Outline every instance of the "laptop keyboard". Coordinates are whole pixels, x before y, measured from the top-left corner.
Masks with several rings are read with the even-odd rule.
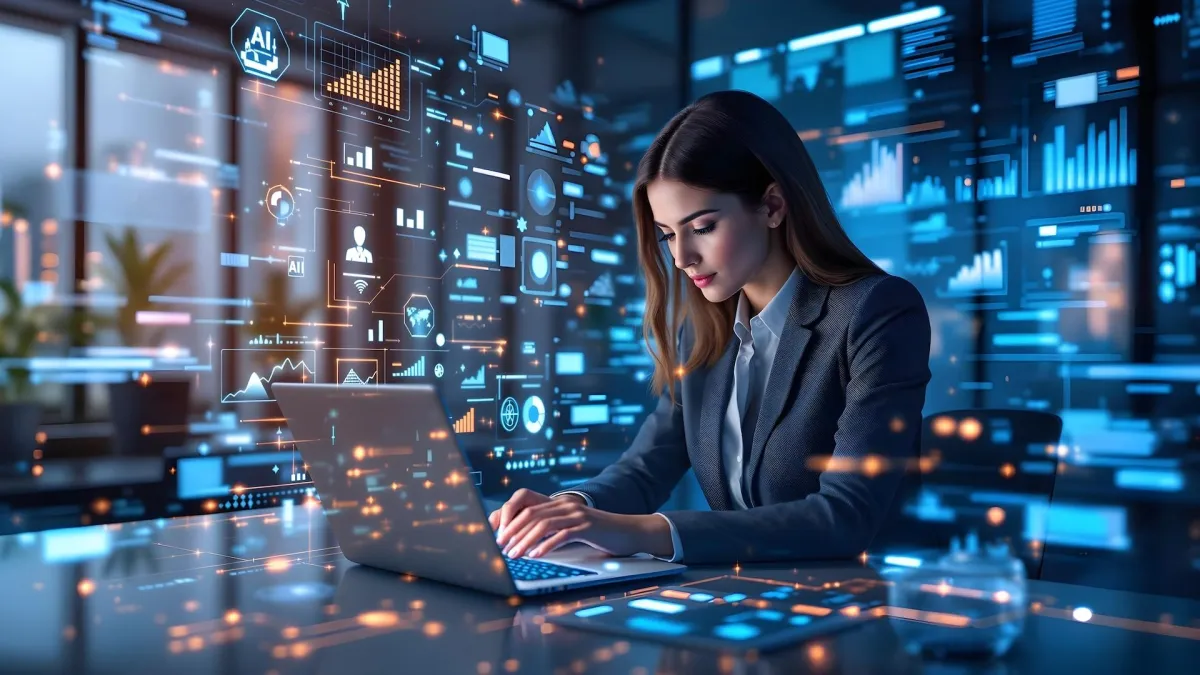
[[[560,565],[553,563],[525,558],[515,559],[503,556],[514,579],[520,581],[533,581],[595,575],[595,571]]]

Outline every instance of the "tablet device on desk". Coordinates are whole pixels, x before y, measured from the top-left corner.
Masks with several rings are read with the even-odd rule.
[[[548,621],[565,626],[608,633],[684,647],[741,652],[754,650],[764,652],[780,649],[823,635],[845,629],[876,617],[886,601],[886,591],[872,583],[825,588],[724,576],[690,586],[667,586],[644,594],[591,604],[549,616]]]
[[[535,594],[677,574],[686,568],[645,555],[616,558],[586,546],[565,547],[538,558],[509,559],[501,553],[486,514],[473,470],[457,442],[446,411],[433,385],[344,386],[315,384],[279,383],[271,386],[318,494],[329,525],[345,557],[356,563],[504,595]]]

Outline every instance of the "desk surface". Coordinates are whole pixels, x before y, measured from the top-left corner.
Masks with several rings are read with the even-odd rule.
[[[602,596],[617,597],[646,588],[644,582],[517,602],[359,567],[342,557],[319,509],[297,507],[0,537],[0,671],[19,673],[390,673],[553,673],[864,673],[1189,672],[1200,659],[1200,603],[1171,597],[1143,595],[1043,582],[1030,583],[1031,612],[1024,635],[1004,661],[987,665],[924,663],[903,653],[887,620],[877,620],[782,651],[749,659],[582,632],[544,622],[547,605],[580,603]],[[737,568],[694,568],[666,583],[677,584],[728,574],[812,584],[852,579],[865,573],[862,564],[756,565]],[[1071,610],[1084,604],[1094,612],[1087,624],[1071,619]]]

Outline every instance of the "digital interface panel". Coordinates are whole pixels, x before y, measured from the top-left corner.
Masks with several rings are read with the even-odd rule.
[[[926,297],[934,332],[926,413],[974,408],[1002,408],[1053,412],[1063,419],[1061,443],[1014,445],[1014,435],[985,422],[979,442],[1010,452],[1014,479],[1060,470],[1051,495],[979,493],[972,482],[956,482],[952,461],[907,510],[917,523],[1003,534],[1035,559],[1050,550],[1071,556],[1070,575],[1083,568],[1084,560],[1139,560],[1185,576],[1200,568],[1200,547],[1195,547],[1197,505],[1188,470],[1194,460],[1197,419],[1196,254],[1197,245],[1195,95],[1187,86],[1197,75],[1194,27],[1200,5],[1189,0],[1157,2],[1152,10],[1124,0],[986,0],[979,2],[868,2],[837,14],[813,10],[801,31],[790,25],[753,44],[723,39],[715,20],[696,34],[690,73],[693,96],[733,87],[757,93],[783,110],[812,155],[839,216],[854,241],[880,266],[913,282]],[[1144,120],[1147,77],[1155,81],[1154,121]],[[1154,73],[1138,57],[1150,49],[1159,55]],[[735,26],[740,20],[732,10],[720,20]]]
[[[79,313],[93,331],[53,356],[0,354],[0,367],[29,369],[32,392],[47,400],[79,394],[88,414],[112,423],[116,455],[132,440],[142,455],[169,457],[163,482],[101,515],[90,500],[50,524],[130,512],[182,514],[254,508],[315,493],[303,456],[306,439],[294,437],[272,391],[278,383],[318,383],[359,388],[418,383],[436,384],[454,432],[474,467],[472,482],[488,494],[503,495],[522,485],[550,493],[593,476],[627,447],[646,413],[652,364],[641,337],[643,297],[629,197],[634,166],[660,122],[646,99],[616,104],[579,84],[580,74],[543,82],[540,60],[555,52],[548,42],[508,34],[513,27],[559,14],[514,5],[495,17],[463,16],[452,29],[424,30],[411,12],[379,3],[332,3],[278,8],[266,3],[228,8],[229,43],[193,31],[186,10],[149,2],[121,14],[76,6],[87,35],[89,101],[78,103],[88,118],[91,154],[85,171],[54,166],[83,198],[63,188],[63,206],[25,208],[6,190],[0,273],[32,308]],[[74,219],[84,233],[79,292],[62,292],[51,280],[71,272],[70,260],[49,254]],[[5,464],[0,480],[30,475],[62,445],[52,434]],[[38,506],[0,504],[0,521],[21,529]],[[225,57],[193,58],[198,43]],[[0,187],[16,184],[6,169]],[[678,90],[662,94],[675,107]]]

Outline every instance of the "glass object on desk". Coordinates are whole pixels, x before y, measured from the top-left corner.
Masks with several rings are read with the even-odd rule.
[[[881,571],[889,581],[889,614],[893,626],[905,649],[911,653],[937,658],[989,658],[1003,656],[1023,630],[1026,612],[1027,591],[1024,565],[1004,543],[980,546],[977,534],[971,532],[963,543],[954,537],[949,551],[923,556],[903,556],[900,563]]]

